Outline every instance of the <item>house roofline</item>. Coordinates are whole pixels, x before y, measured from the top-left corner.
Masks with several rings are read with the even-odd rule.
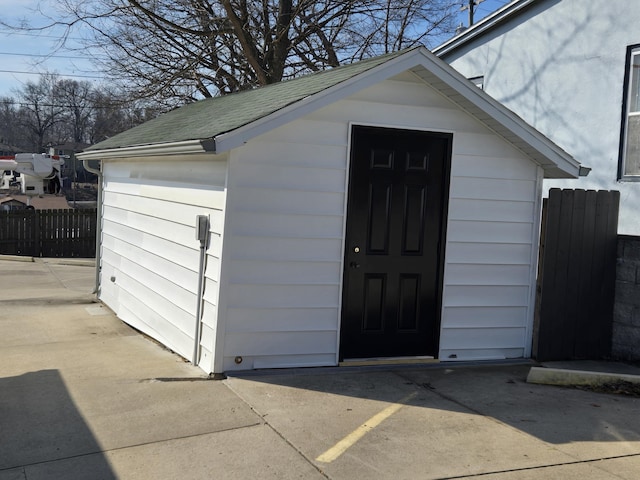
[[[429,72],[441,81],[455,88],[458,95],[464,98],[468,104],[456,103],[474,117],[478,118],[476,109],[489,114],[494,121],[484,121],[485,125],[531,158],[545,170],[545,175],[554,178],[578,178],[581,164],[572,156],[539,131],[530,125],[514,112],[464,78],[451,66],[443,62],[435,62],[426,54],[426,60],[432,60]],[[517,143],[523,142],[534,150],[524,149],[512,141],[517,139]],[[551,162],[541,162],[535,151]],[[515,138],[509,139],[505,132],[510,132]]]
[[[545,171],[545,176],[556,178],[578,178],[580,163],[516,114],[470,83],[449,65],[438,61],[436,57],[424,47],[417,47],[402,55],[374,67],[329,88],[310,96],[234,130],[215,136],[216,152],[222,152],[240,146],[252,138],[291,121],[299,117],[401,72],[421,67],[442,82],[452,87],[465,101],[466,105],[455,102],[461,107],[477,118],[476,109],[491,113],[495,124],[487,126],[509,141],[504,132],[510,131],[518,140],[531,146],[539,155],[532,155],[532,151],[521,150],[536,161]],[[547,162],[541,161],[541,156],[547,159]]]
[[[424,47],[415,47],[403,54],[364,71],[330,87],[313,94],[235,129],[215,136],[216,152],[222,152],[230,150],[244,144],[248,140],[254,137],[338,100],[402,71],[410,69],[416,62],[414,58],[425,54],[426,50]]]
[[[211,153],[222,153],[238,147],[257,136],[279,127],[300,117],[404,71],[412,71],[474,117],[480,119],[494,132],[512,144],[544,169],[546,178],[578,178],[580,163],[513,112],[473,85],[450,66],[441,61],[424,47],[417,47],[353,76],[330,87],[317,92],[242,126],[208,139],[201,139],[167,143],[158,143],[100,150],[90,150],[77,155],[82,160],[99,160],[143,157],[163,155],[181,155]]]
[[[514,0],[452,38],[431,51],[439,57],[444,57],[452,52],[495,28],[495,27],[508,21],[528,7],[537,2],[539,0]]]

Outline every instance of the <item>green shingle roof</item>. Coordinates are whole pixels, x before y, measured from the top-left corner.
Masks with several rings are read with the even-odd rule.
[[[207,152],[220,153],[238,147],[257,135],[293,120],[298,116],[328,104],[393,75],[409,70],[450,100],[531,158],[544,169],[546,178],[576,178],[579,174],[580,164],[566,152],[497,101],[475,86],[452,68],[423,47],[419,47],[378,57],[253,90],[205,100],[184,106],[93,146],[77,155],[82,161],[172,155],[200,154]]]
[[[85,151],[104,150],[135,146],[196,140],[206,140],[248,124],[296,102],[327,89],[403,54],[405,50],[330,69],[294,79],[246,91],[199,101],[179,108],[87,148]]]

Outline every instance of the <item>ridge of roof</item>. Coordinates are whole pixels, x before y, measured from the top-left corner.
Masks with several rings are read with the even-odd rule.
[[[544,169],[546,176],[556,178],[577,178],[580,164],[570,155],[518,116],[467,80],[449,65],[423,47],[416,47],[319,73],[249,91],[202,101],[182,107],[91,147],[78,155],[81,160],[164,156],[227,152],[262,134],[404,71],[410,71],[528,156]]]
[[[494,12],[432,50],[432,52],[439,57],[445,56],[458,48],[498,26],[516,17],[528,7],[536,3],[540,3],[540,0],[513,0]]]
[[[201,100],[182,106],[85,149],[85,152],[148,145],[211,139],[218,135],[236,129],[340,83],[375,67],[418,47],[414,47],[317,72],[253,89]]]

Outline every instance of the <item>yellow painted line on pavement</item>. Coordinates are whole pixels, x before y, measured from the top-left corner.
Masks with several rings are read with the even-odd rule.
[[[416,396],[416,391],[398,402],[391,405],[369,419],[337,443],[332,447],[316,458],[316,461],[324,463],[330,463],[334,461],[369,432],[381,424],[385,420],[402,408],[406,403]]]

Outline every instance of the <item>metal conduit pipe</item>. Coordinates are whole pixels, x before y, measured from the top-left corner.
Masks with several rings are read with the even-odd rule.
[[[100,275],[100,251],[102,228],[102,188],[103,176],[100,162],[100,169],[95,169],[89,166],[88,160],[82,160],[85,170],[98,176],[98,185],[97,208],[96,240],[95,278],[95,286],[92,293],[99,295]]]
[[[194,345],[192,360],[193,365],[196,366],[199,364],[200,343],[201,334],[202,314],[204,291],[204,280],[206,265],[206,260],[209,237],[209,229],[210,223],[208,215],[198,215],[196,218],[196,238],[200,243],[199,269],[198,274],[197,299],[195,322]]]

